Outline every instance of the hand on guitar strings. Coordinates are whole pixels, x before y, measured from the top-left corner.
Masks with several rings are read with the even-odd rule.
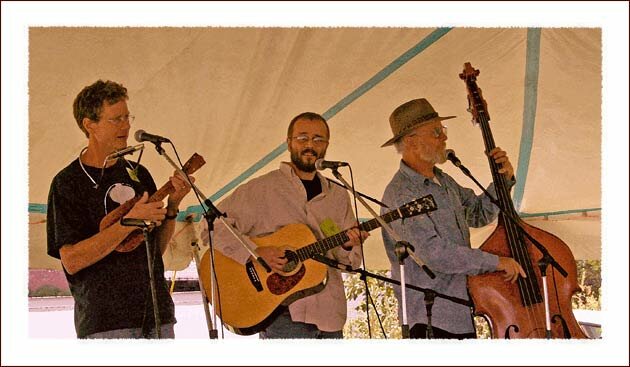
[[[283,249],[275,247],[269,247],[265,246],[256,248],[256,253],[273,269],[281,272],[284,271],[283,266],[287,263],[287,259],[285,257],[285,253]]]

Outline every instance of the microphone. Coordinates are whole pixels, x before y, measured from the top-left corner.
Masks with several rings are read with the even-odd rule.
[[[147,141],[155,144],[159,144],[163,142],[167,142],[170,143],[170,139],[156,135],[150,134],[146,132],[143,130],[137,130],[134,135],[136,141],[141,142]]]
[[[328,168],[333,169],[335,169],[342,166],[346,166],[350,165],[346,162],[334,161],[327,161],[322,158],[316,160],[315,164],[315,168],[318,170],[323,170]]]
[[[131,146],[127,147],[117,151],[107,156],[106,160],[111,160],[119,158],[126,155],[131,154],[139,150],[143,150],[144,148],[144,144],[137,144],[139,145]]]
[[[121,225],[126,226],[132,226],[146,228],[150,227],[155,225],[155,222],[148,220],[139,219],[133,218],[121,218],[121,222],[120,220]]]
[[[460,160],[455,154],[454,150],[450,149],[447,149],[446,151],[446,155],[447,159],[453,163],[456,167],[460,167],[462,164]]]
[[[458,157],[455,154],[454,150],[450,149],[446,150],[447,159],[452,162],[453,165],[457,167],[466,175],[470,177],[471,174],[469,170],[464,166],[462,164]]]

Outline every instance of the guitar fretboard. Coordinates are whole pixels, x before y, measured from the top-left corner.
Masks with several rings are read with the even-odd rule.
[[[300,261],[303,261],[310,258],[316,254],[323,254],[334,247],[339,246],[347,242],[349,238],[346,234],[346,230],[335,235],[326,238],[301,248],[296,251]],[[380,227],[381,225],[378,220],[374,218],[359,225],[360,230],[368,232]],[[379,217],[386,223],[391,222],[402,217],[401,216],[399,210],[396,210]]]

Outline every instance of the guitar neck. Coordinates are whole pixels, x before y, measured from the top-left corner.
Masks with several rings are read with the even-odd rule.
[[[305,246],[297,251],[298,256],[301,261],[311,258],[314,254],[324,254],[329,250],[348,242],[349,238],[344,230],[337,234],[318,241],[312,244]],[[359,224],[359,229],[363,231],[368,232],[377,228],[381,227],[379,220],[375,218]],[[380,217],[385,223],[388,223],[401,218],[401,214],[397,209]]]
[[[174,187],[173,187],[171,182],[169,181],[165,184],[152,195],[148,198],[148,202],[153,202],[162,200],[170,193],[174,191]]]

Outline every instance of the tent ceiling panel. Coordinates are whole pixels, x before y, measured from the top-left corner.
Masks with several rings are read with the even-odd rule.
[[[208,162],[196,174],[198,187],[218,201],[236,185],[277,168],[280,161],[290,159],[283,144],[289,119],[303,111],[325,112],[330,121],[331,142],[326,158],[351,162],[357,189],[378,199],[398,166],[400,157],[393,148],[379,148],[392,135],[387,119],[394,108],[409,99],[427,97],[440,114],[458,116],[449,122],[449,145],[484,186],[492,181],[479,128],[470,123],[464,83],[458,77],[466,61],[482,72],[477,80],[489,105],[492,129],[497,145],[507,150],[516,170],[522,157],[530,164],[518,179],[525,182],[520,210],[527,213],[600,208],[601,50],[601,29],[545,28],[540,31],[539,53],[527,43],[532,31],[524,28],[152,28],[36,28],[30,29],[29,102],[29,203],[45,204],[51,179],[60,168],[72,161],[87,142],[72,117],[72,101],[81,88],[100,78],[120,81],[129,89],[131,110],[137,119],[130,132],[140,129],[169,137],[176,145],[183,161],[196,151]],[[526,70],[532,67],[532,55],[537,57],[538,78],[532,140],[522,136],[527,95]],[[142,163],[149,167],[158,185],[164,183],[173,170],[147,143]],[[473,183],[449,164],[440,166],[464,186],[473,187]],[[197,205],[191,195],[182,204],[183,208]],[[370,217],[366,210],[360,209],[359,217]]]

